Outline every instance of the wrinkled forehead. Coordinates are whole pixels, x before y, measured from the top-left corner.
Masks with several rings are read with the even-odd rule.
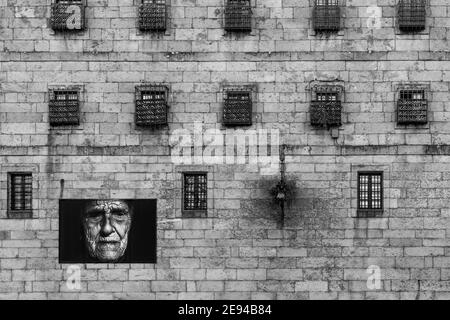
[[[85,206],[85,213],[86,213],[94,211],[106,212],[115,211],[121,211],[125,213],[130,213],[130,208],[126,201],[120,200],[96,200],[92,201],[88,201]]]

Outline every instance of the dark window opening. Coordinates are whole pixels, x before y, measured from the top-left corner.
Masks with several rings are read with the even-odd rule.
[[[144,86],[140,87],[137,87],[136,96],[136,124],[140,126],[154,126],[163,125],[167,124],[168,120],[167,110],[168,108],[167,104],[168,88],[163,86]]]
[[[313,89],[313,95],[311,103],[311,125],[315,126],[324,127],[336,127],[341,126],[342,122],[341,115],[342,110],[341,99],[341,92],[338,87],[330,86],[321,86]]]
[[[167,15],[166,0],[142,0],[142,3],[139,9],[139,29],[142,31],[165,31],[167,27]]]
[[[252,28],[251,23],[252,13],[250,0],[227,0],[225,10],[225,25],[224,30],[231,32],[250,32]]]
[[[358,216],[366,216],[368,217],[381,215],[383,210],[383,172],[358,172],[358,201]]]
[[[428,121],[428,102],[426,98],[425,90],[421,89],[410,89],[406,90],[400,90],[399,95],[397,106],[397,124],[426,124]]]
[[[32,211],[32,173],[11,173],[9,176],[9,189],[8,196],[9,200],[8,213],[10,217],[15,218],[30,218]]]
[[[399,0],[398,7],[398,25],[400,30],[404,32],[410,33],[419,32],[426,28],[426,5],[425,0]]]
[[[79,125],[79,92],[76,90],[50,90],[49,116],[50,125],[54,126],[65,125]]]
[[[207,173],[184,173],[183,198],[183,206],[184,210],[189,211],[207,211]]]
[[[85,29],[85,6],[83,0],[55,0],[52,5],[51,26],[53,30],[58,31],[79,31]]]
[[[252,93],[249,91],[234,91],[230,90],[225,92],[224,97],[223,123],[230,126],[245,125],[252,125]]]
[[[336,32],[340,30],[340,23],[341,14],[339,0],[316,0],[313,11],[313,27],[315,31],[320,32]]]

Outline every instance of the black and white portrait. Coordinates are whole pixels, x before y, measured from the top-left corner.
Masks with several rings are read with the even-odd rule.
[[[156,200],[132,200],[111,199],[107,200],[60,200],[60,263],[156,263]]]

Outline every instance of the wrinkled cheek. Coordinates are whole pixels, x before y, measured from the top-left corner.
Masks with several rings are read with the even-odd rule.
[[[96,241],[98,237],[98,235],[100,231],[100,227],[97,225],[88,225],[86,226],[85,227],[85,235],[88,241],[91,242]]]
[[[125,223],[119,224],[121,223],[114,223],[113,226],[115,230],[118,234],[122,240],[126,237],[130,228],[130,223]]]

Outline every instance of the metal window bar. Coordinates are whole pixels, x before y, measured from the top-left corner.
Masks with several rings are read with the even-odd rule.
[[[79,31],[85,29],[85,15],[84,8],[85,10],[84,0],[55,0],[51,7],[52,12],[50,21],[52,29],[56,31]],[[70,6],[75,6],[79,8],[80,16],[79,21],[75,20],[74,15],[77,12],[73,10],[69,10]]]
[[[167,88],[163,87],[156,86],[154,87],[147,87],[138,89],[136,105],[136,124],[143,126],[150,126],[163,125],[167,124]]]
[[[50,125],[54,126],[65,125],[79,125],[79,91],[75,90],[53,90],[50,92],[49,113],[49,117]]]
[[[316,0],[313,10],[313,27],[315,31],[320,32],[336,32],[340,30],[340,23],[341,11],[340,7],[339,0]]]
[[[398,23],[400,31],[409,32],[418,32],[424,30],[426,26],[426,5],[425,0],[399,0],[398,9]]]
[[[203,211],[207,209],[207,174],[184,174],[184,210],[201,210]]]
[[[323,126],[332,127],[341,125],[341,113],[342,109],[339,92],[333,90],[333,86],[324,91],[317,91],[313,92],[313,99],[311,103],[311,125],[316,126]]]
[[[166,25],[167,17],[167,13],[166,0],[143,0],[140,6],[139,11],[139,29],[142,31],[165,31],[167,27]]]
[[[247,91],[226,91],[224,99],[223,124],[231,126],[236,125],[252,125],[252,99],[251,92]]]
[[[425,90],[421,89],[410,89],[406,90],[400,90],[399,97],[397,105],[397,124],[424,124],[428,122],[428,102],[425,95]]]
[[[246,32],[250,32],[252,28],[251,23],[252,15],[251,4],[250,0],[227,0],[225,11],[225,25],[224,30],[231,32],[237,31]]]
[[[32,175],[20,173],[21,174],[11,174],[10,197],[10,211],[28,211],[32,210]]]
[[[381,172],[371,172],[369,173],[358,173],[358,210],[383,210],[383,181]]]

